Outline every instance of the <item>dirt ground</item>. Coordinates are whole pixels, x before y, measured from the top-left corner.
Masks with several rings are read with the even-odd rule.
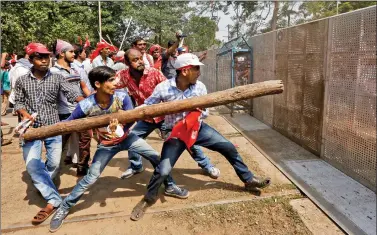
[[[272,234],[306,234],[311,233],[297,215],[288,202],[290,197],[299,195],[290,181],[282,174],[221,116],[212,115],[206,121],[236,145],[245,162],[256,175],[272,177],[272,185],[267,189],[263,191],[262,195],[277,195],[283,192],[296,191],[293,195],[280,196],[279,200],[269,198],[261,200],[238,203],[179,210],[148,214],[140,221],[136,223],[130,221],[128,217],[124,216],[94,221],[67,223],[57,234],[134,234]],[[186,151],[178,161],[173,171],[173,177],[178,185],[185,187],[190,191],[190,198],[183,200],[161,196],[160,200],[151,209],[163,211],[173,207],[189,208],[196,204],[224,200],[257,197],[243,190],[243,185],[226,159],[219,154],[203,148],[204,152],[221,171],[220,179],[214,180],[204,174]],[[118,178],[128,165],[127,152],[122,152],[112,159],[98,181],[84,195],[66,219],[84,218],[91,215],[111,213],[131,213],[133,207],[143,196],[152,173],[151,165],[145,161],[146,171],[129,179],[123,180]],[[40,208],[45,206],[45,201],[37,192],[26,171],[21,149],[18,145],[18,139],[14,139],[13,144],[2,147],[1,164],[1,226],[2,230],[12,227],[30,226],[30,221]],[[79,179],[75,175],[75,169],[63,165],[61,172],[61,182],[59,191],[63,197],[69,194]],[[11,233],[16,234],[43,234],[48,233],[47,227],[43,225]],[[161,150],[162,142],[154,132],[147,140],[157,151]],[[92,154],[95,150],[95,141],[92,141]]]

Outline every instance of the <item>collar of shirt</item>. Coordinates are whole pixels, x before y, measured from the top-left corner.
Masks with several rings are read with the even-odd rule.
[[[124,81],[130,85],[126,85],[131,95],[136,96],[137,102],[139,105],[143,104],[145,99],[149,97],[145,97],[144,93],[143,91],[139,89],[141,84],[145,81],[143,80],[146,79],[148,75],[150,70],[148,69],[144,69],[143,74],[140,79],[138,86],[135,81],[132,77],[130,73],[130,69],[129,68],[125,70],[122,77],[127,81]],[[142,102],[142,103],[139,102],[143,101]]]
[[[35,79],[39,79],[35,76],[34,77],[33,71],[34,73],[34,69],[32,67],[29,72],[28,70],[28,74],[29,74],[31,78]],[[42,79],[43,80],[51,75],[50,69],[49,68],[47,72]]]
[[[99,57],[100,62],[103,64],[105,64],[103,59],[101,55],[96,56]],[[106,65],[110,63],[110,58],[108,57],[106,57]]]
[[[75,59],[73,63],[77,66],[81,68],[85,68],[84,67],[83,63],[82,63],[79,61]]]
[[[75,75],[80,76],[80,74],[76,66],[77,66],[76,64],[72,63],[70,63],[70,70],[68,70],[57,63],[53,66],[56,68],[60,70],[60,71],[64,71],[71,75]]]

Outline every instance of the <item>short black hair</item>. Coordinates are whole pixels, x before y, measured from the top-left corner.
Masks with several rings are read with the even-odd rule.
[[[84,51],[84,48],[80,45],[73,45],[74,49],[75,56],[74,57],[76,60],[80,54]]]
[[[107,81],[110,78],[116,75],[116,71],[109,67],[105,66],[99,66],[94,68],[89,72],[89,74],[88,75],[91,86],[95,89],[96,89],[95,82],[97,81],[102,84],[103,83]]]
[[[88,58],[91,53],[92,49],[91,47],[87,47],[84,49],[85,51]]]
[[[145,40],[141,37],[137,37],[137,39],[136,37],[132,43],[132,46],[136,46],[138,42],[143,40],[143,41]]]

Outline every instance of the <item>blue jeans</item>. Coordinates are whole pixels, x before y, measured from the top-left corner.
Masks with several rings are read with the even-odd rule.
[[[158,128],[162,132],[167,132],[164,125],[164,121],[162,121],[158,123],[151,123],[143,121],[138,121],[134,128],[133,127],[132,132],[141,138],[145,139],[152,132],[156,129]],[[199,146],[193,146],[191,149],[192,153],[190,153],[191,157],[198,163],[199,167],[207,171],[214,166],[210,163],[210,159],[206,156],[205,156],[203,152],[200,148]],[[137,170],[141,168],[142,168],[142,163],[141,156],[137,154],[129,153],[130,168]]]
[[[208,125],[202,122],[195,145],[203,146],[213,151],[218,152],[224,156],[233,167],[236,173],[242,182],[246,183],[252,179],[253,175],[243,161],[233,144],[226,139],[214,129]],[[164,143],[162,150],[160,164],[155,169],[149,184],[147,188],[148,190],[144,198],[148,203],[152,203],[156,202],[158,194],[158,190],[162,183],[169,174],[182,153],[186,148],[184,142],[175,138],[174,139],[170,139]]]
[[[47,202],[55,207],[57,207],[61,204],[62,200],[58,191],[52,180],[56,175],[58,173],[61,156],[62,148],[62,136],[55,136],[43,140],[25,141],[22,147],[23,149],[23,157],[26,164],[26,169],[32,180],[35,186],[40,192]],[[41,157],[42,153],[42,143],[43,141],[46,149],[46,162],[43,162]]]
[[[120,143],[116,145],[106,146],[99,144],[97,150],[95,154],[87,175],[82,178],[79,182],[74,188],[72,192],[63,200],[62,205],[64,209],[68,210],[77,203],[86,190],[97,181],[106,166],[113,157],[119,152],[124,150],[128,150],[130,152],[137,153],[143,156],[150,161],[154,168],[159,164],[159,154],[144,140],[132,133],[130,133],[129,136]],[[175,184],[173,180],[170,175],[164,178],[166,179],[164,182],[166,188],[170,185]]]

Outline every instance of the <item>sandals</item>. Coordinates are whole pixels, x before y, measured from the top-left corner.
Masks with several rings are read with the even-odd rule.
[[[43,222],[48,218],[55,212],[57,208],[54,208],[52,211],[48,212],[44,210],[46,209],[44,208],[42,209],[38,212],[36,216],[35,215],[32,221],[32,224],[39,224]]]
[[[144,214],[148,207],[150,207],[150,204],[149,204],[143,199],[134,207],[130,217],[131,220],[136,221],[137,221],[142,218]]]

